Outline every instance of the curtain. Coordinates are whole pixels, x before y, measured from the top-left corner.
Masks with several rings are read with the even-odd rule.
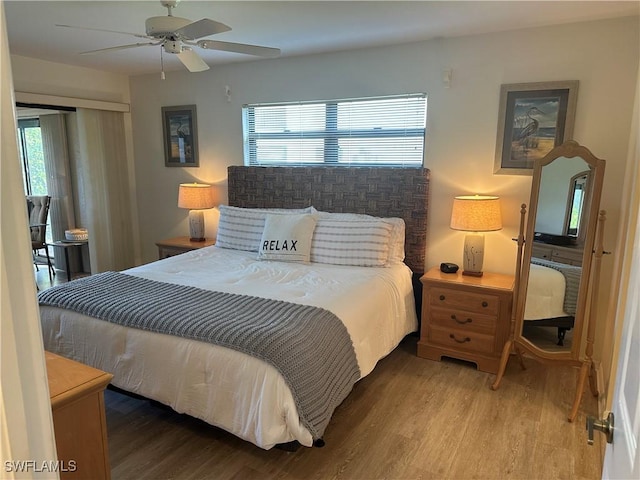
[[[76,176],[74,198],[77,225],[87,228],[89,233],[89,254],[92,273],[129,268],[134,265],[133,231],[129,179],[125,140],[124,118],[123,113],[79,108],[76,113],[68,115],[67,129],[71,167]]]
[[[72,189],[72,181],[67,142],[66,122],[64,114],[49,114],[40,116],[40,123],[46,175],[47,190],[51,198],[49,213],[49,223],[53,240],[61,240],[65,238],[65,230],[75,227],[75,219]],[[58,268],[64,269],[64,258],[60,255],[56,255],[55,263]]]

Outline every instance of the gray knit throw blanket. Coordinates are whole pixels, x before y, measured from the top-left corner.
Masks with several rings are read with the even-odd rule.
[[[54,287],[39,293],[39,304],[69,309],[93,317],[126,326],[208,342],[246,353],[269,363],[281,373],[291,390],[302,422],[316,440],[321,438],[334,410],[350,392],[360,373],[351,339],[343,323],[332,313],[321,308],[250,296],[209,291],[193,287],[164,283],[115,272],[105,272]]]

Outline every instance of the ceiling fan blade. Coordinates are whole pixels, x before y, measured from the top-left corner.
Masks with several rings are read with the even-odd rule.
[[[56,24],[57,27],[62,27],[69,28],[86,30],[93,31],[97,31],[110,33],[114,33],[128,35],[140,38],[152,39],[153,37],[148,36],[144,34],[140,34],[128,32],[117,31],[97,28],[80,26],[69,25],[63,24]]]
[[[223,32],[230,31],[231,27],[219,22],[218,22],[205,18],[186,25],[174,31],[174,33],[188,40],[191,40]]]
[[[98,53],[102,52],[111,51],[121,50],[139,47],[142,46],[150,46],[159,45],[163,42],[148,42],[144,43],[140,43],[125,45],[110,47],[88,51],[80,52],[81,55]]]
[[[207,40],[198,40],[197,45],[202,48],[216,50],[253,55],[264,57],[276,57],[280,55],[281,51],[277,48],[258,46],[253,45],[218,41],[205,39]]]
[[[178,53],[177,55],[179,59],[187,69],[191,72],[199,72],[207,70],[210,68],[204,61],[195,51],[188,47],[184,47],[181,53]]]

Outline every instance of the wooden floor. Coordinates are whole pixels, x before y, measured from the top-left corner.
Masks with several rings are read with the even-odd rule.
[[[436,362],[416,357],[416,337],[408,337],[400,346],[379,364],[372,374],[356,384],[355,389],[337,410],[325,433],[326,446],[322,448],[302,448],[292,453],[274,449],[266,451],[202,422],[143,399],[137,399],[112,391],[105,392],[112,479],[509,479],[600,479],[602,464],[602,435],[597,435],[595,446],[587,446],[584,415],[596,413],[596,400],[586,391],[576,422],[568,423],[566,418],[573,401],[577,370],[569,367],[547,367],[527,358],[525,371],[512,358],[498,392],[489,388],[495,376],[478,371],[469,364],[453,361]]]

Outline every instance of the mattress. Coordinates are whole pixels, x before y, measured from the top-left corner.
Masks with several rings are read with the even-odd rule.
[[[524,316],[524,320],[537,320],[569,316],[563,309],[566,286],[566,281],[564,275],[560,272],[554,269],[532,263],[530,267]]]
[[[293,397],[284,379],[274,367],[258,359],[236,351],[194,340],[124,327],[58,308],[40,307],[45,349],[93,366],[114,374],[113,385],[168,405],[178,412],[192,415],[266,449],[280,443],[297,441],[306,446],[312,446],[312,436],[300,422]],[[124,271],[123,273],[153,280],[217,291],[269,298],[325,308],[341,319],[351,337],[362,378],[370,373],[378,361],[392,351],[407,334],[417,330],[417,325],[410,269],[404,264],[381,268],[257,261],[255,253],[213,247],[204,248]]]

